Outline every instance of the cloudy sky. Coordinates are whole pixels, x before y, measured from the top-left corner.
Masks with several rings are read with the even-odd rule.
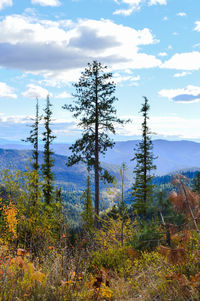
[[[35,98],[39,97],[41,113],[44,107],[46,95],[50,94],[53,107],[54,116],[53,126],[58,141],[72,142],[81,134],[70,113],[62,109],[63,105],[72,102],[71,95],[74,91],[72,83],[77,81],[82,70],[86,67],[87,63],[96,60],[109,67],[117,85],[116,96],[120,99],[116,105],[119,117],[130,118],[134,121],[123,128],[117,129],[116,140],[127,140],[139,138],[141,119],[138,113],[145,95],[149,98],[151,107],[150,118],[150,126],[152,131],[156,133],[154,139],[162,138],[167,139],[188,139],[200,142],[200,0],[66,0],[0,0],[0,126],[1,130],[0,138],[11,140],[19,140],[26,137],[29,131],[30,117],[34,116]]]

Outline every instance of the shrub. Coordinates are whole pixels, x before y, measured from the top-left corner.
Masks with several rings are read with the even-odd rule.
[[[164,235],[163,231],[162,233],[158,226],[155,222],[143,222],[142,224],[138,226],[138,227],[134,233],[133,239],[131,243],[134,248],[134,249],[142,251],[146,250],[150,251],[155,249],[160,243],[163,237],[163,233]]]
[[[118,271],[123,268],[127,266],[130,262],[130,256],[127,247],[111,247],[106,249],[97,251],[92,253],[92,258],[91,262],[92,264],[100,269],[102,267],[113,270]]]

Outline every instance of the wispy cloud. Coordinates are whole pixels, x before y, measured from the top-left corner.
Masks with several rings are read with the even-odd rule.
[[[157,5],[158,4],[163,5],[167,5],[167,0],[150,0],[149,3],[150,7],[152,5]]]
[[[184,17],[188,15],[184,12],[180,12],[175,15],[182,17]]]
[[[167,116],[165,115],[160,115],[158,116],[151,116],[149,123],[149,127],[151,128],[152,132],[156,132],[158,136],[166,137],[173,136],[177,138],[186,139],[200,139],[200,134],[199,130],[200,126],[200,119],[190,118],[184,118],[180,116],[172,115]],[[34,116],[29,116],[7,115],[0,113],[0,125],[2,132],[1,138],[4,138],[12,140],[20,140],[23,138],[25,139],[29,133],[30,129],[29,126],[32,122],[31,118],[34,118]],[[55,119],[52,123],[52,129],[57,137],[57,141],[73,141],[79,137],[81,133],[81,129],[77,127],[77,122],[74,120]],[[141,129],[142,117],[136,115],[134,116],[122,116],[122,118],[130,118],[134,120],[134,123],[129,123],[122,127],[116,127],[116,134],[122,136],[127,139],[133,136],[141,136]],[[176,124],[176,127],[173,125]]]
[[[45,89],[39,86],[33,84],[29,84],[28,86],[27,84],[27,90],[22,93],[23,96],[29,98],[43,98],[43,99],[47,97],[47,95],[51,95],[50,94],[47,89]]]
[[[132,14],[133,12],[138,10],[141,8],[142,4],[146,4],[150,6],[157,5],[157,4],[161,5],[165,5],[167,4],[167,0],[115,0],[113,1],[119,5],[127,4],[128,6],[128,8],[118,9],[113,12],[114,15],[119,15],[128,16]]]
[[[180,73],[175,73],[173,76],[177,78],[186,76],[191,74],[193,73],[189,72],[184,71]]]
[[[112,14],[117,15],[127,16],[131,15],[134,10],[134,8],[132,7],[128,9],[121,9],[114,11],[114,13]]]
[[[59,0],[31,0],[31,3],[34,4],[38,4],[42,6],[50,6],[54,7],[56,6],[60,6],[61,4]]]
[[[55,98],[62,99],[72,98],[72,95],[71,94],[66,92],[63,92],[55,96]]]
[[[137,86],[139,81],[140,81],[140,77],[139,75],[135,76],[131,75],[122,75],[119,73],[114,73],[113,75],[113,79],[116,84],[120,84],[123,85],[123,83],[126,83],[126,85],[133,86]]]
[[[196,31],[200,32],[200,21],[196,21],[195,24],[196,25],[194,29]]]
[[[13,92],[14,90],[15,89],[9,86],[5,83],[4,82],[0,82],[0,98],[7,98],[16,99],[17,97],[17,95]]]
[[[1,10],[8,6],[12,6],[13,4],[12,0],[1,0],[0,3],[0,10]]]
[[[158,53],[158,56],[163,57],[169,55],[165,52],[162,52]]]
[[[181,139],[200,139],[200,134],[199,130],[200,126],[200,119],[196,118],[189,118],[191,117],[186,118],[172,114],[167,116],[165,114],[157,116],[151,116],[149,122],[149,126],[151,129],[151,131],[156,133],[156,136],[167,138],[171,136],[171,137],[175,137]],[[129,123],[123,127],[117,128],[117,134],[126,137],[139,136],[140,138],[141,132],[141,128],[142,118],[137,115],[133,116],[126,116],[126,118],[130,118],[134,120],[134,123]]]

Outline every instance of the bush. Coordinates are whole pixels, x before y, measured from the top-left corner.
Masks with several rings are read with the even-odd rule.
[[[163,234],[160,230],[157,224],[153,222],[143,222],[138,228],[134,235],[133,239],[131,243],[134,249],[142,251],[146,250],[151,251],[155,249],[160,243],[162,239],[163,235]]]
[[[127,266],[130,262],[130,258],[127,247],[110,247],[110,248],[102,250],[98,250],[98,251],[92,253],[92,260],[91,262],[94,266],[99,268],[104,267],[104,268],[113,270],[118,271],[122,268]]]

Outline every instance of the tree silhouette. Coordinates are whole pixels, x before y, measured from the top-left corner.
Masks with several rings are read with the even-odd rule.
[[[35,180],[35,184],[33,200],[33,205],[35,205],[38,199],[38,190],[39,172],[39,124],[42,118],[39,114],[39,108],[38,99],[36,99],[36,109],[35,118],[33,119],[31,119],[35,122],[31,125],[30,136],[23,140],[22,141],[31,143],[33,147],[32,154],[32,165],[33,169],[35,172],[36,179]]]
[[[116,110],[113,105],[117,99],[114,95],[116,87],[112,80],[112,73],[105,73],[107,67],[96,61],[91,64],[89,63],[82,74],[78,82],[74,84],[77,93],[73,94],[75,99],[74,101],[74,105],[65,105],[63,108],[68,110],[73,113],[74,118],[79,118],[79,122],[78,126],[83,129],[82,138],[77,140],[70,148],[73,154],[68,159],[68,165],[70,166],[81,161],[87,164],[88,168],[94,168],[95,176],[95,212],[98,217],[99,213],[99,187],[100,175],[105,180],[111,182],[112,178],[107,171],[101,168],[99,158],[99,154],[105,154],[107,148],[113,148],[114,142],[109,138],[108,133],[115,134],[115,124],[124,124],[124,121],[116,117]]]
[[[143,117],[142,130],[142,139],[138,144],[135,150],[135,155],[132,160],[136,160],[136,166],[134,170],[135,176],[135,182],[133,186],[134,205],[135,210],[136,208],[138,213],[146,217],[147,206],[147,202],[152,199],[153,189],[152,179],[153,177],[152,173],[157,167],[153,164],[153,160],[157,158],[153,154],[153,145],[150,134],[151,134],[147,122],[149,118],[148,114],[150,107],[148,103],[148,99],[144,96],[144,102],[142,105],[141,112]]]
[[[52,157],[53,153],[51,149],[51,145],[56,136],[53,135],[50,126],[52,113],[51,108],[52,104],[50,102],[49,96],[47,96],[47,98],[46,107],[44,111],[45,113],[44,119],[45,131],[43,132],[44,150],[43,155],[44,159],[44,163],[42,165],[42,171],[44,183],[43,186],[44,199],[46,204],[49,205],[52,203],[53,194],[54,186],[53,187],[54,176],[52,172],[52,169],[54,161]]]

